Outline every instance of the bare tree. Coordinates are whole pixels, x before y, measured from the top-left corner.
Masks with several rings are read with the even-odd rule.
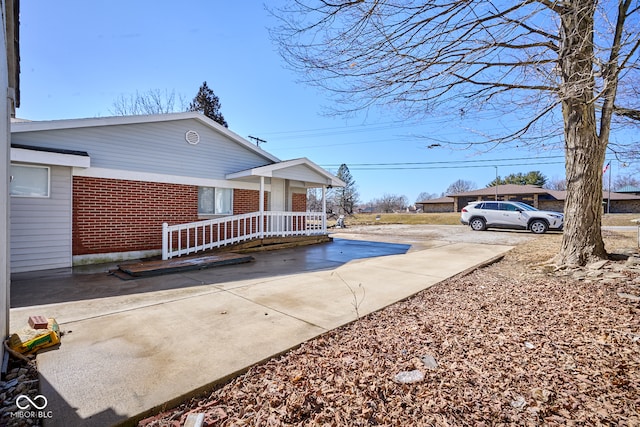
[[[614,181],[613,189],[616,191],[628,186],[633,187],[640,187],[640,179],[633,175],[619,175]]]
[[[476,184],[470,181],[463,180],[459,179],[448,186],[445,194],[455,194],[470,191],[476,189]]]
[[[402,195],[390,194],[386,193],[380,198],[375,200],[371,203],[376,211],[386,213],[390,213],[404,211],[408,205],[408,200],[406,196]]]
[[[542,187],[550,190],[554,190],[565,191],[566,189],[566,179],[562,178],[555,177],[548,181]]]
[[[439,197],[437,193],[422,192],[417,196],[416,201],[416,203],[422,202],[423,201],[435,199]]]
[[[308,188],[307,191],[307,210],[315,212],[322,212],[322,202],[323,202],[321,190],[317,188]]]
[[[281,19],[281,25],[271,32],[285,60],[311,84],[330,90],[344,113],[380,104],[396,105],[409,114],[422,115],[455,110],[463,120],[491,112],[511,115],[512,128],[499,135],[487,135],[485,142],[500,143],[519,139],[519,144],[549,142],[549,135],[562,135],[565,152],[567,188],[565,231],[561,249],[555,260],[558,265],[582,265],[593,259],[606,257],[601,231],[602,207],[602,168],[607,147],[619,153],[637,150],[634,145],[608,144],[612,125],[636,125],[640,118],[640,99],[637,95],[640,69],[638,65],[640,5],[635,0],[530,0],[513,2],[440,0],[425,2],[406,0],[346,1],[295,0],[272,13]]]
[[[114,101],[111,113],[115,115],[135,115],[162,114],[183,111],[187,111],[187,103],[181,95],[176,99],[175,91],[170,92],[166,90],[155,89],[144,92],[140,92],[136,91],[135,95],[122,95]]]

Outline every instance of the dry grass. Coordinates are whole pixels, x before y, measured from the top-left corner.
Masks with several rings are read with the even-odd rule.
[[[380,214],[356,214],[346,217],[345,221],[347,226],[383,224],[400,224],[415,225],[419,224],[434,225],[460,225],[460,213],[384,213]],[[640,214],[605,214],[603,218],[603,225],[608,226],[631,226],[635,224],[631,220],[640,218]]]
[[[344,220],[348,226],[365,225],[397,224],[416,225],[420,224],[435,225],[460,225],[460,213],[421,213],[417,214],[407,213],[383,213],[381,214],[356,214],[348,217]]]

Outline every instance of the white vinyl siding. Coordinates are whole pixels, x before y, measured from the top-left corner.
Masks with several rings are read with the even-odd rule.
[[[86,151],[91,158],[91,167],[107,169],[199,178],[224,180],[227,174],[273,163],[272,161],[230,139],[226,136],[211,129],[196,119],[161,122],[26,132],[16,132],[12,134],[12,143],[38,147]],[[185,139],[186,131],[197,131],[200,136],[200,142],[196,145],[189,144]]]
[[[65,267],[72,267],[72,198],[71,193],[72,185],[71,168],[54,166],[50,168],[50,194],[48,198],[40,197],[12,197],[10,212],[11,233],[10,238],[11,269],[13,273]]]
[[[277,170],[273,172],[273,177],[286,178],[292,180],[316,182],[319,180],[323,180],[321,176],[315,171],[308,167],[304,165],[297,165],[295,166],[289,167],[284,170]]]

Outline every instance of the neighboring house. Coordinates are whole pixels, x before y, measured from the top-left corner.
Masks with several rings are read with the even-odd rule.
[[[522,201],[542,210],[563,211],[566,197],[566,191],[551,190],[532,185],[525,185],[508,184],[448,195],[447,197],[419,202],[423,207],[424,212],[458,212],[470,202],[481,200],[501,200]],[[633,213],[640,212],[640,196],[633,194],[627,194],[611,192],[610,197],[611,201],[609,208],[611,213]],[[604,191],[603,196],[605,208],[609,198],[609,192]]]
[[[10,269],[10,252],[9,237],[10,232],[9,219],[10,215],[9,178],[10,156],[9,158],[10,134],[9,121],[15,114],[15,110],[20,106],[19,67],[19,0],[0,0],[0,8],[2,20],[2,27],[0,31],[2,46],[4,52],[0,57],[0,97],[1,101],[0,106],[0,260],[0,329],[3,340],[9,333]],[[0,360],[4,360],[4,346],[0,346]]]
[[[35,122],[15,121],[11,127],[12,195],[11,218],[11,271],[18,272],[65,267],[82,264],[144,257],[161,253],[163,222],[172,225],[261,211],[306,212],[306,188],[340,187],[344,183],[306,158],[282,161],[198,112],[183,113],[145,116],[129,116]],[[224,232],[239,234],[238,225]]]
[[[422,209],[422,212],[430,213],[434,213],[453,212],[454,200],[452,197],[445,196],[439,198],[431,199],[420,202],[416,202],[416,206],[421,205]]]

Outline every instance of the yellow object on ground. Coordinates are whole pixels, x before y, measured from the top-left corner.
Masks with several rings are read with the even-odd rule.
[[[49,347],[60,343],[60,333],[59,326],[54,318],[49,318],[47,328],[45,329],[35,329],[28,326],[12,334],[9,338],[9,347],[13,350],[20,353],[25,354],[33,353],[41,349]]]

